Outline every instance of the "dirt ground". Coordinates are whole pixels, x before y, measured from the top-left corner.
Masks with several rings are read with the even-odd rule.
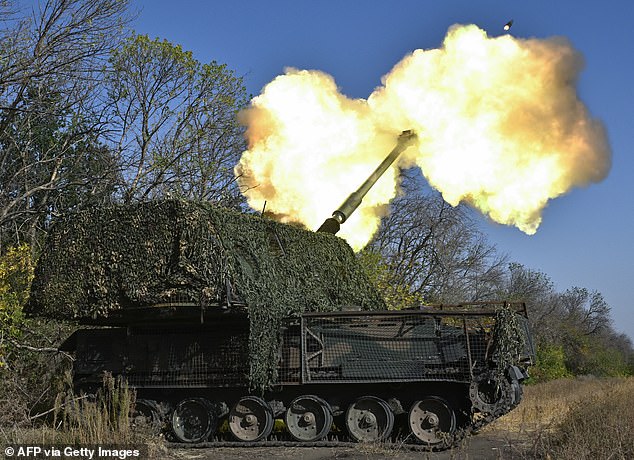
[[[259,447],[250,448],[234,447],[210,448],[176,448],[168,450],[169,457],[175,460],[247,460],[264,459],[297,460],[319,460],[334,459],[357,460],[378,460],[387,458],[402,460],[419,460],[423,459],[438,460],[460,459],[471,460],[507,459],[516,457],[517,450],[526,440],[502,431],[488,430],[477,435],[471,436],[464,440],[460,446],[453,449],[441,452],[429,452],[413,451],[403,447],[388,445],[361,444],[353,447]]]

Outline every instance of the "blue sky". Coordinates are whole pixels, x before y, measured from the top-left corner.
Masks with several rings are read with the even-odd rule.
[[[593,116],[605,123],[613,152],[611,172],[602,183],[576,190],[551,202],[544,213],[542,225],[534,236],[528,236],[516,229],[492,223],[484,218],[478,218],[482,230],[501,252],[508,253],[511,259],[548,274],[562,291],[574,285],[600,291],[611,306],[615,328],[634,339],[634,187],[632,180],[634,156],[631,152],[634,129],[634,2],[620,1],[593,2],[576,0],[540,1],[376,1],[372,0],[268,1],[133,0],[133,5],[139,12],[133,26],[137,32],[165,39],[193,52],[196,59],[224,63],[244,77],[248,92],[255,95],[287,66],[325,71],[334,77],[342,93],[352,98],[366,98],[381,81],[382,77],[406,54],[418,48],[428,49],[440,46],[447,30],[453,24],[476,24],[491,35],[501,34],[503,25],[513,18],[512,34],[520,38],[566,36],[586,60],[578,85],[579,95]]]

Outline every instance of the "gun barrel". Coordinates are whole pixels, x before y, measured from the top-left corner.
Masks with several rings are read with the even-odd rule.
[[[364,197],[370,189],[384,173],[399,155],[408,147],[412,144],[416,137],[416,134],[410,130],[402,132],[398,139],[397,145],[394,148],[382,162],[357,190],[348,196],[348,198],[333,212],[332,217],[326,219],[317,231],[330,233],[334,234],[338,232],[341,224],[345,222],[361,203]]]

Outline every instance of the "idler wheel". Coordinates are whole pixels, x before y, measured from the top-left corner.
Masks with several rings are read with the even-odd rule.
[[[171,424],[173,433],[179,441],[189,443],[195,443],[205,441],[216,428],[217,424],[217,418],[215,415],[210,402],[203,398],[189,398],[183,400],[177,405],[172,414]]]
[[[291,403],[285,414],[285,423],[290,434],[295,440],[305,442],[312,442],[317,441],[325,437],[329,432],[333,422],[333,418],[329,404],[321,398],[313,395],[304,395],[294,399]]]
[[[346,426],[351,437],[358,442],[372,442],[384,440],[389,436],[393,428],[394,422],[394,415],[388,404],[383,400],[379,398],[371,396],[365,396],[358,399],[348,407],[345,418],[346,420]]]
[[[519,403],[521,387],[518,383],[519,390],[512,388],[511,383],[503,376],[498,376],[491,372],[487,372],[477,376],[470,384],[469,393],[470,399],[473,407],[484,413],[499,415],[507,411],[510,407],[515,396]]]
[[[229,413],[229,429],[232,434],[237,440],[247,442],[253,442],[262,440],[269,436],[274,426],[274,421],[271,409],[263,399],[255,396],[247,396],[240,399],[233,407]]]
[[[430,446],[436,446],[442,443],[449,445],[456,426],[456,420],[455,413],[444,399],[435,396],[431,396],[422,400],[416,401],[412,406],[410,410],[408,420],[411,431],[417,441]]]

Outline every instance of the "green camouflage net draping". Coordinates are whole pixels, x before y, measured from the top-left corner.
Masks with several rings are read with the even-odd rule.
[[[496,342],[496,347],[495,358],[497,362],[497,371],[501,377],[509,366],[518,364],[522,355],[526,350],[525,335],[524,331],[519,323],[519,316],[511,309],[509,305],[505,304],[497,310],[494,331],[494,335]]]
[[[216,207],[209,203],[169,200],[90,210],[66,216],[54,226],[38,264],[27,311],[34,314],[63,319],[107,318],[109,313],[127,308],[179,302],[206,305],[222,304],[226,296],[226,281],[230,282],[241,299],[246,302],[251,325],[249,346],[251,362],[250,380],[252,387],[262,389],[274,382],[278,348],[280,319],[306,311],[334,311],[351,306],[363,309],[385,309],[385,303],[360,268],[350,247],[335,235],[312,232],[268,219]]]

